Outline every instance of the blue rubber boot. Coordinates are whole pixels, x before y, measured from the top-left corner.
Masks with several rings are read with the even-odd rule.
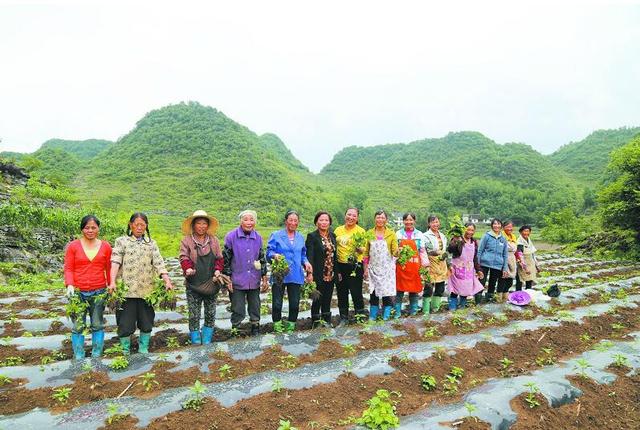
[[[146,333],[140,332],[139,339],[139,348],[138,352],[142,354],[148,354],[149,352],[149,347],[151,335],[151,333]]]
[[[200,344],[202,343],[200,331],[191,331],[190,334],[190,339],[192,344]]]
[[[397,300],[394,306],[395,313],[394,314],[394,319],[399,319],[401,315],[402,307],[402,302],[398,300]]]
[[[124,355],[130,355],[130,351],[131,341],[130,336],[126,336],[128,337],[120,337],[119,339],[122,350]]]
[[[448,306],[450,311],[454,311],[457,309],[458,305],[458,300],[457,296],[456,298],[450,296],[448,299]]]
[[[379,310],[379,306],[375,305],[371,305],[370,308],[369,320],[374,321],[377,319],[378,312]]]
[[[74,355],[75,360],[85,359],[84,342],[84,335],[81,333],[73,333],[71,338],[72,342],[72,348]]]
[[[389,320],[391,314],[392,306],[385,306],[383,309],[383,320]]]
[[[410,299],[410,303],[409,314],[412,316],[416,315],[418,311],[418,297],[416,296],[410,296],[409,301]]]
[[[214,333],[214,328],[212,327],[203,326],[202,329],[202,344],[204,345],[213,343],[212,342],[212,341]]]
[[[104,346],[104,330],[100,330],[92,333],[92,354],[91,352],[92,357],[96,358],[101,357]]]
[[[460,301],[458,307],[460,309],[462,309],[466,307],[467,303],[467,298],[465,297],[460,297]]]

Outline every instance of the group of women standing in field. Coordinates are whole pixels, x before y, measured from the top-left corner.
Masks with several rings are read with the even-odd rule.
[[[416,228],[416,215],[409,212],[403,215],[404,228],[394,232],[388,226],[388,215],[382,210],[375,213],[375,226],[366,232],[359,224],[358,208],[349,208],[345,213],[344,224],[333,229],[331,215],[323,210],[314,216],[315,229],[304,238],[298,231],[300,218],[296,211],[288,211],[284,217],[284,228],[271,234],[265,248],[261,235],[256,231],[257,213],[247,209],[239,214],[239,226],[226,234],[222,245],[216,237],[218,221],[203,211],[196,211],[183,222],[179,257],[185,280],[191,343],[208,344],[213,340],[217,294],[222,287],[228,291],[231,303],[231,325],[238,330],[248,311],[251,335],[259,334],[260,327],[261,294],[273,289],[271,315],[275,332],[292,332],[296,328],[303,285],[313,284],[311,314],[314,326],[331,324],[333,289],[337,290],[340,324],[349,323],[350,297],[356,319],[367,319],[362,286],[367,281],[369,297],[368,319],[400,318],[405,292],[409,297],[408,315],[415,315],[421,310],[424,315],[439,311],[448,288],[448,308],[452,310],[465,306],[468,296],[480,304],[486,287],[485,300],[503,301],[515,279],[516,289],[531,288],[537,273],[536,250],[530,240],[531,226],[521,226],[518,239],[513,233],[513,223],[494,220],[479,242],[474,239],[475,225],[467,222],[463,234],[448,238],[440,230],[440,221],[436,215],[427,219],[428,230],[424,233]],[[72,341],[75,358],[84,358],[84,326],[87,313],[91,318],[92,356],[100,356],[104,343],[103,313],[105,292],[110,295],[116,288],[116,279],[121,278],[127,287],[126,299],[116,311],[119,338],[124,352],[130,353],[130,336],[139,328],[139,352],[147,353],[155,315],[154,308],[143,299],[155,286],[157,279],[162,279],[166,289],[174,289],[156,243],[150,236],[146,214],[136,213],[131,216],[125,236],[117,238],[113,248],[106,242],[98,239],[100,221],[90,214],[81,221],[82,237],[70,243],[65,254],[65,282],[68,294],[88,303],[88,310],[74,322]],[[288,316],[283,322],[282,312],[285,290],[288,298]],[[273,271],[268,279],[267,264],[287,270]],[[204,325],[200,327],[201,312],[204,304]]]

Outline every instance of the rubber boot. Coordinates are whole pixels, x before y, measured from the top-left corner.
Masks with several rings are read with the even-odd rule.
[[[448,299],[448,306],[450,311],[456,311],[456,310],[458,306],[458,299],[456,296],[455,298],[450,296]]]
[[[200,331],[191,331],[190,334],[190,339],[192,344],[200,344],[202,343]]]
[[[422,309],[424,316],[424,317],[428,317],[430,312],[431,302],[431,297],[423,297],[423,305]]]
[[[204,345],[211,344],[212,342],[213,337],[214,333],[214,327],[203,326],[202,329],[202,344]]]
[[[402,307],[402,302],[398,300],[394,305],[394,309],[395,311],[394,315],[394,319],[399,319],[401,315]]]
[[[442,297],[438,296],[433,296],[431,302],[433,312],[436,313],[439,311],[441,305],[442,299]]]
[[[103,351],[104,345],[104,330],[100,330],[92,333],[92,357],[96,358],[101,356]]]
[[[258,324],[251,324],[251,328],[250,333],[251,336],[256,336],[260,334],[260,329]]]
[[[293,333],[295,330],[296,326],[296,322],[286,321],[285,324],[285,329],[287,333]]]
[[[327,327],[331,327],[332,319],[331,311],[326,313],[322,313],[322,319]]]
[[[137,351],[141,354],[148,354],[149,352],[149,345],[151,336],[151,332],[147,333],[140,332],[139,339],[139,351]]]
[[[410,296],[410,304],[409,315],[413,316],[417,314],[418,310],[418,297],[416,296],[414,297]]]
[[[461,309],[465,308],[467,304],[467,298],[463,296],[460,297],[460,301],[458,307],[460,309]]]
[[[369,320],[374,321],[377,319],[378,312],[379,310],[379,306],[375,305],[370,305],[370,307]]]
[[[84,342],[84,335],[81,333],[72,333],[72,348],[74,355],[75,360],[85,359]]]
[[[126,336],[128,337],[120,337],[119,339],[122,350],[124,355],[130,355],[130,351],[131,341],[130,336]]]
[[[383,320],[385,321],[389,320],[391,314],[392,306],[384,306],[383,311]]]

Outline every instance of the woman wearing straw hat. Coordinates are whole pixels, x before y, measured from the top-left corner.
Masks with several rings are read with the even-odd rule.
[[[204,286],[213,281],[219,285],[223,282],[221,276],[224,264],[221,248],[215,233],[219,224],[216,218],[207,214],[204,210],[197,210],[182,222],[182,231],[185,237],[181,240],[179,259],[186,281],[186,295],[189,313],[189,324],[190,336],[192,344],[210,344],[213,338],[216,306],[217,290],[220,288],[208,289]],[[203,303],[204,303],[204,325],[200,332],[200,317]]]

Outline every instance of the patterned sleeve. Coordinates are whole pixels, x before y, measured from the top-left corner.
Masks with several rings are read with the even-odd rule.
[[[126,238],[124,237],[118,237],[115,241],[111,256],[111,262],[122,266],[123,260],[124,259]]]
[[[156,242],[153,240],[151,244],[152,248],[152,263],[159,276],[165,273],[168,273],[165,267],[164,259],[161,254]]]

